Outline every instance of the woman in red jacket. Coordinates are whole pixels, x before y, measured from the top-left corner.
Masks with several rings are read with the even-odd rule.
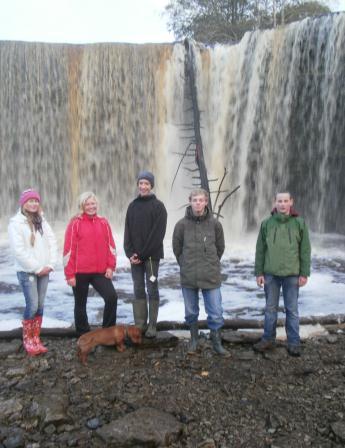
[[[64,246],[64,266],[66,281],[73,289],[75,304],[74,312],[76,332],[80,335],[90,330],[86,308],[89,285],[91,284],[104,300],[105,304],[103,316],[103,327],[115,326],[117,305],[117,295],[111,279],[116,266],[116,248],[111,229],[107,219],[97,215],[98,201],[94,193],[86,192],[79,197],[79,204],[81,213],[71,219],[66,230]]]

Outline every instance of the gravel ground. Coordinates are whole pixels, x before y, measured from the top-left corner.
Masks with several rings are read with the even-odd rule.
[[[100,347],[90,354],[87,368],[82,366],[76,358],[76,338],[45,338],[49,351],[45,356],[29,358],[24,353],[19,340],[0,341],[0,447],[12,448],[21,447],[37,448],[78,446],[87,447],[121,446],[152,447],[164,444],[153,440],[124,438],[122,444],[104,441],[100,435],[101,429],[139,410],[152,409],[174,417],[181,429],[177,437],[165,439],[165,444],[175,447],[197,447],[202,448],[225,447],[294,447],[345,447],[345,334],[340,333],[321,338],[309,340],[303,344],[303,355],[299,359],[288,356],[285,345],[279,344],[275,350],[264,355],[254,353],[251,344],[226,344],[231,356],[225,359],[214,355],[206,338],[202,336],[200,353],[192,356],[186,354],[186,341],[179,340],[169,344],[128,348],[124,353],[118,353],[114,348]]]

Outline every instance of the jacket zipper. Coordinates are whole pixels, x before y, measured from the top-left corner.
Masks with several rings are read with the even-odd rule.
[[[288,227],[289,241],[291,245],[292,240],[291,239],[291,232],[289,227]]]
[[[277,226],[275,229],[273,243],[275,243],[277,230]]]

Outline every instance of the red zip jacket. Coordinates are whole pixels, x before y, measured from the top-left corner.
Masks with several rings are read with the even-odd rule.
[[[111,229],[107,220],[103,217],[97,215],[90,217],[84,213],[71,219],[65,233],[64,249],[63,253],[64,261],[64,268],[66,279],[74,278],[76,273],[105,273],[108,268],[115,270],[116,264],[116,248]]]

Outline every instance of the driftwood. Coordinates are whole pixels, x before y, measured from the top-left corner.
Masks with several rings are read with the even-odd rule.
[[[334,329],[339,327],[343,328],[343,324],[345,323],[345,314],[339,315],[300,317],[300,325],[314,325],[319,324]],[[264,324],[263,320],[245,319],[226,319],[223,328],[225,330],[256,329],[262,329]],[[74,327],[67,328],[42,328],[41,335],[48,337],[77,337]],[[166,321],[162,321],[157,324],[158,331],[188,330],[189,326],[184,322]],[[17,328],[9,331],[0,331],[0,339],[7,339],[22,338],[22,328]],[[199,329],[204,330],[208,329],[207,322],[206,320],[199,320]],[[285,326],[285,319],[278,319],[278,326]],[[91,329],[97,328],[96,326]]]
[[[203,151],[203,146],[201,134],[200,115],[197,92],[195,74],[195,58],[193,46],[186,38],[184,43],[187,53],[187,57],[185,65],[187,78],[189,82],[189,91],[192,104],[195,151],[195,161],[199,169],[201,187],[210,193],[209,182]],[[212,205],[211,198],[208,205],[212,213]]]
[[[196,75],[196,66],[194,45],[192,41],[185,39],[184,43],[186,51],[185,62],[185,100],[191,104],[185,112],[191,114],[190,121],[181,125],[182,130],[190,135],[181,137],[190,141],[183,152],[174,152],[181,157],[171,185],[171,192],[182,164],[187,165],[193,164],[193,168],[183,167],[188,172],[194,174],[191,178],[192,182],[188,189],[197,188],[202,188],[209,193],[208,209],[215,215],[216,219],[223,218],[221,211],[226,202],[240,187],[239,185],[229,193],[227,189],[222,190],[222,186],[228,171],[224,167],[224,173],[217,190],[213,191],[210,190],[210,182],[217,182],[219,178],[209,179],[203,150],[203,145],[201,133],[201,112],[199,108]],[[224,193],[228,193],[221,203],[218,207],[218,211],[214,212],[219,196]],[[213,207],[211,193],[216,193],[216,199]]]

